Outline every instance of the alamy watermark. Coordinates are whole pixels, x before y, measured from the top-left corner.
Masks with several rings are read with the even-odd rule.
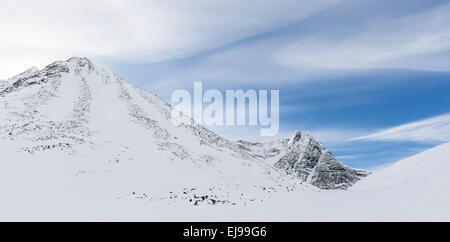
[[[194,96],[187,90],[176,90],[171,97],[171,102],[176,104],[172,112],[172,120],[175,124],[186,123],[190,123],[192,118],[198,123],[205,125],[228,126],[232,126],[236,125],[241,126],[261,126],[260,133],[261,136],[277,136],[279,129],[279,90],[249,90],[245,91],[241,90],[225,90],[225,98],[221,91],[213,89],[204,92],[202,82],[194,82]],[[269,95],[270,97],[270,105],[269,102]]]

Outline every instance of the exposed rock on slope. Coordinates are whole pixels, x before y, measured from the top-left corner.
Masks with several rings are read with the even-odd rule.
[[[2,90],[8,86],[10,84],[6,81],[2,80],[0,80],[0,90]]]
[[[304,182],[311,184],[322,189],[346,189],[354,184],[362,178],[370,174],[369,172],[348,167],[335,159],[331,152],[325,149],[321,143],[315,140],[312,136],[307,133],[303,134],[297,131],[291,139],[283,139],[275,142],[261,143],[253,143],[242,141],[238,142],[243,148],[253,153],[254,155],[266,160],[268,162],[273,163],[276,168],[295,175],[299,179]]]

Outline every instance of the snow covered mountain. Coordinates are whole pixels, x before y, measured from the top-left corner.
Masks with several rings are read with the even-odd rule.
[[[329,151],[309,134],[297,132],[289,139],[260,143],[242,141],[234,142],[221,137],[193,121],[175,126],[170,119],[172,108],[157,96],[133,85],[111,72],[97,66],[84,57],[54,62],[42,70],[32,68],[13,78],[0,82],[0,187],[0,220],[178,220],[302,220],[393,220],[450,219],[448,207],[450,181],[446,173],[449,162],[449,144],[435,148],[368,176],[368,172],[350,168],[337,161]]]
[[[61,61],[51,64],[41,71],[36,68],[31,68],[23,73],[4,82],[0,94],[2,107],[1,111],[0,139],[15,145],[18,152],[24,152],[31,155],[41,152],[62,151],[69,155],[78,154],[84,148],[93,153],[98,152],[117,155],[106,160],[122,162],[125,155],[130,160],[136,159],[133,154],[138,147],[145,146],[152,155],[157,154],[163,157],[158,159],[167,161],[188,160],[197,166],[203,168],[217,165],[219,163],[234,163],[238,166],[258,166],[254,170],[262,169],[261,174],[273,172],[271,167],[274,163],[276,168],[292,171],[299,177],[301,182],[307,182],[324,189],[345,189],[367,174],[344,166],[308,134],[303,136],[298,131],[292,139],[274,143],[267,148],[271,154],[255,152],[254,145],[242,142],[235,143],[222,138],[209,130],[193,122],[189,125],[181,124],[176,128],[170,121],[171,107],[156,96],[132,85],[125,80],[110,72],[96,66],[86,58],[72,58],[67,61]],[[270,158],[280,159],[269,162]],[[230,169],[228,175],[234,172]]]
[[[27,201],[26,196],[33,196],[33,202],[60,201],[62,197],[78,200],[82,197],[102,201],[110,199],[141,199],[155,201],[184,201],[196,205],[201,203],[243,205],[264,200],[275,192],[326,189],[346,189],[369,173],[347,167],[340,163],[318,142],[309,135],[298,132],[290,139],[264,143],[234,142],[223,138],[193,121],[175,126],[170,119],[172,110],[171,106],[153,94],[137,87],[111,72],[97,66],[87,59],[74,57],[66,61],[58,61],[41,70],[33,67],[19,75],[1,82],[0,97],[0,149],[2,157],[0,164],[0,193],[9,194],[2,202],[15,204],[19,201]]]
[[[450,143],[447,143],[400,161],[388,167],[376,172],[372,175],[359,182],[353,187],[350,189],[355,190],[377,190],[396,187],[399,190],[408,191],[425,191],[429,192],[439,190],[446,189],[448,194],[450,191],[450,178],[448,171],[450,168]]]
[[[243,141],[238,141],[241,147],[249,152],[253,155],[267,161],[267,163],[272,164],[278,169],[294,175],[299,180],[315,186],[322,189],[347,189],[362,178],[367,176],[371,173],[365,171],[351,168],[346,166],[337,160],[335,158],[330,151],[326,150],[324,146],[316,140],[308,133],[303,134],[297,130],[291,139],[285,139],[264,143],[254,143]]]

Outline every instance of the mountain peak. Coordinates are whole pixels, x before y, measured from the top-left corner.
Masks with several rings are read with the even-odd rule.
[[[95,65],[94,62],[89,59],[85,57],[80,57],[74,56],[64,61],[56,62],[60,64],[64,64],[67,66],[86,67],[86,66],[90,68],[91,69],[95,69]]]
[[[34,66],[30,68],[24,72],[9,79],[0,83],[0,96],[26,88],[31,86],[40,85],[55,81],[58,82],[66,78],[62,78],[63,74],[71,72],[79,76],[82,72],[83,73],[91,72],[97,69],[96,65],[92,61],[85,57],[72,57],[66,60],[56,61],[46,66],[44,69],[40,70]]]
[[[300,131],[295,131],[288,143],[289,146],[292,146],[300,144],[300,145],[304,145],[311,142],[314,142],[318,144],[318,146],[322,147],[323,145],[314,138],[309,132],[305,132],[303,133]]]
[[[351,168],[346,166],[339,161],[318,141],[310,134],[306,132],[302,134],[300,131],[296,131],[291,139],[289,140],[287,149],[284,152],[274,166],[279,169],[295,175],[300,180],[311,184],[322,189],[346,189],[351,186],[365,176],[369,175],[369,173],[361,170]]]
[[[197,168],[217,170],[221,177],[228,170],[230,177],[235,177],[236,172],[242,172],[244,180],[250,174],[254,177],[259,177],[258,185],[264,184],[268,187],[275,187],[281,184],[297,183],[299,180],[323,189],[344,189],[352,185],[362,176],[345,167],[324,151],[324,147],[309,134],[296,131],[291,138],[263,143],[231,142],[217,135],[201,125],[174,126],[171,120],[171,107],[158,97],[131,84],[113,73],[95,65],[92,61],[84,57],[73,57],[67,60],[57,61],[38,71],[34,69],[5,83],[0,83],[0,103],[4,104],[0,110],[0,142],[5,141],[9,145],[16,145],[13,149],[32,155],[45,152],[56,157],[62,152],[76,157],[105,157],[106,161],[117,163],[139,160],[146,165],[150,159],[162,169],[184,174],[186,169],[191,173],[199,172]],[[278,172],[274,172],[277,168],[296,174],[298,179],[278,179]],[[177,163],[176,167],[166,167],[172,163]],[[177,170],[177,166],[183,164],[185,168]]]
[[[79,66],[94,65],[94,62],[89,59],[85,57],[82,57],[74,56],[70,58],[69,59],[56,61],[48,65],[48,66],[61,65],[69,66],[72,65]]]
[[[302,135],[301,131],[295,131],[290,140],[288,144],[290,145],[294,144],[299,141],[301,140],[302,136]]]
[[[88,63],[92,64],[93,62],[89,59],[86,57],[82,57],[74,56],[70,58],[66,61],[68,62],[77,63],[83,63],[88,64]]]
[[[58,75],[62,73],[66,73],[69,72],[74,71],[78,73],[83,69],[90,71],[96,70],[97,66],[89,59],[85,57],[76,57],[76,56],[70,58],[66,60],[62,60],[54,62],[45,67],[43,71],[44,71],[45,75],[52,75],[50,76]]]
[[[33,66],[29,68],[24,72],[22,73],[30,73],[39,71],[39,69],[35,66]]]

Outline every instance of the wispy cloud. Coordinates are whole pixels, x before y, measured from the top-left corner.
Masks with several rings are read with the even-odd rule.
[[[444,58],[439,54],[450,50],[450,31],[448,27],[450,23],[450,3],[418,14],[411,15],[374,26],[364,31],[342,37],[331,38],[318,35],[310,35],[282,48],[275,56],[278,61],[287,66],[298,68],[343,69],[388,68],[403,68],[429,70],[449,70],[448,62],[449,58]]]
[[[189,56],[197,52],[217,47],[250,36],[275,29],[313,14],[341,0],[287,0],[281,3],[269,0],[218,0],[214,1],[204,0],[185,1],[181,0],[159,0],[153,1],[131,0],[100,0],[96,1],[74,0],[61,1],[53,0],[6,0],[1,2],[0,13],[0,54],[0,78],[8,77],[33,65],[43,65],[56,59],[63,59],[73,55],[85,55],[91,57],[105,58],[136,63],[159,61]]]
[[[354,137],[358,135],[360,135],[365,131],[353,129],[314,129],[307,132],[311,133],[314,137],[322,142],[329,143],[342,143],[348,140],[352,137]]]
[[[353,138],[349,140],[351,141],[363,140],[370,141],[410,141],[427,143],[432,142],[450,142],[450,113],[442,115],[423,120],[402,125],[394,127],[371,134],[364,136]]]

